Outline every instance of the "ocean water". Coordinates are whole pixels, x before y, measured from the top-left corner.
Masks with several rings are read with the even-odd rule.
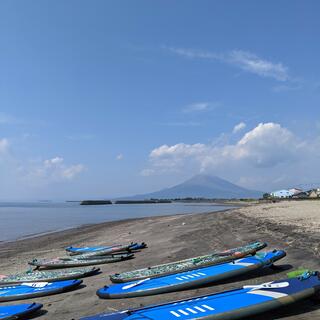
[[[83,225],[94,224],[109,221],[114,221],[132,218],[179,214],[202,213],[223,210],[231,208],[227,206],[213,204],[181,203],[159,204],[110,205],[92,206],[82,206],[77,202],[63,202],[59,203],[49,202],[0,202],[0,241],[8,241],[61,230],[72,228]]]

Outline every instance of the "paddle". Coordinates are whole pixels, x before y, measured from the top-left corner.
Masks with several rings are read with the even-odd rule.
[[[21,286],[27,286],[35,288],[42,288],[48,285],[50,283],[46,282],[35,282],[33,283],[21,283]]]
[[[243,289],[250,289],[254,290],[265,289],[274,289],[288,287],[289,285],[289,283],[287,282],[283,282],[277,283],[267,282],[269,283],[264,283],[260,285],[247,285],[243,286]]]
[[[145,278],[147,279],[143,279],[136,282],[130,284],[123,287],[121,288],[125,290],[132,288],[141,284],[151,279],[152,278]]]

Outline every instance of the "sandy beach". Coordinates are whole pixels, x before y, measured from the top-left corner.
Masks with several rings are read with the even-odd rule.
[[[316,270],[320,269],[320,228],[320,201],[309,201],[297,202],[294,201],[253,205],[223,212],[146,218],[104,223],[97,225],[88,226],[13,242],[0,244],[0,274],[19,272],[28,268],[27,261],[36,257],[47,258],[65,255],[64,247],[71,245],[88,245],[122,243],[133,241],[146,241],[148,248],[136,254],[135,259],[118,263],[101,265],[102,274],[84,279],[84,287],[71,292],[35,299],[36,301],[44,304],[44,314],[38,319],[78,319],[83,316],[95,314],[101,312],[118,310],[150,304],[191,297],[197,295],[216,292],[241,286],[244,284],[265,282],[286,277],[286,273],[302,266]],[[268,241],[269,249],[284,249],[288,256],[277,264],[283,267],[276,271],[267,270],[207,287],[178,292],[146,297],[112,300],[101,300],[95,295],[96,290],[109,283],[108,275],[121,271],[144,267],[208,253],[213,251],[235,247],[256,240]],[[250,319],[298,319],[320,319],[320,303],[305,301],[293,306],[276,311],[271,314],[258,316]]]

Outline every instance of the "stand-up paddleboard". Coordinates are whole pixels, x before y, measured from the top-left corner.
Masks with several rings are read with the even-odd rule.
[[[147,268],[136,270],[120,273],[115,274],[110,276],[110,281],[117,283],[139,280],[146,278],[160,277],[161,276],[192,270],[212,265],[219,264],[227,262],[244,257],[251,254],[255,254],[255,252],[264,248],[268,245],[263,242],[258,241],[241,247],[237,248],[230,249],[222,252],[213,253],[206,255],[169,263],[160,265],[152,266]]]
[[[147,245],[143,242],[141,243],[131,243],[127,245],[123,245],[101,246],[97,246],[77,247],[71,246],[66,248],[66,251],[71,255],[76,255],[88,253],[94,253],[97,255],[104,255],[116,252],[125,251],[131,251],[140,250],[144,248],[146,248]]]
[[[239,259],[232,262],[212,266],[172,275],[164,276],[156,278],[148,278],[136,281],[110,285],[102,288],[97,291],[97,295],[101,298],[105,298],[109,299],[116,298],[123,298],[150,295],[163,293],[187,289],[211,283],[228,278],[242,275],[249,272],[260,268],[272,266],[274,262],[278,261],[287,254],[283,251],[275,251],[258,254],[256,256]]]
[[[42,282],[24,283],[17,285],[15,285],[0,287],[0,302],[17,300],[38,297],[60,293],[73,289],[79,286],[82,282],[82,280],[65,280],[67,281],[47,282]]]
[[[25,319],[29,316],[34,314],[36,312],[41,309],[43,305],[41,304],[33,303],[31,304],[24,304],[5,306],[0,306],[0,320],[12,320]]]
[[[99,273],[100,269],[95,267],[90,267],[88,268],[84,268],[70,269],[55,271],[29,271],[22,273],[15,274],[9,275],[0,275],[0,286],[11,284],[15,284],[27,282],[45,281],[48,282],[67,280],[77,279],[95,275]]]
[[[129,250],[130,245],[117,245],[113,246],[109,246],[104,248],[100,247],[92,247],[95,249],[91,250],[90,247],[85,247],[85,250],[82,250],[82,248],[72,247],[67,248],[67,250],[70,254],[71,255],[82,255],[90,257],[91,256],[101,256],[108,255],[119,252],[126,252],[130,250],[130,248]]]
[[[141,249],[147,248],[147,244],[144,242],[140,243],[134,243],[129,247],[130,251],[143,250]]]
[[[255,285],[250,285],[234,290],[194,298],[186,300],[174,301],[169,303],[113,313],[105,314],[82,318],[82,320],[103,320],[158,320],[162,319],[171,320],[208,319],[215,320],[233,320],[247,317],[272,310],[282,306],[288,305],[309,297],[320,291],[320,285],[319,272],[305,274],[298,278],[288,279]]]
[[[74,260],[89,260],[108,259],[113,258],[131,256],[129,255],[134,253],[130,252],[126,251],[128,252],[118,252],[111,254],[102,255],[95,253],[86,253],[72,256],[60,257],[58,258],[61,260],[67,261]]]
[[[118,262],[129,259],[133,258],[134,254],[130,253],[125,253],[121,254],[116,254],[108,256],[100,257],[96,259],[87,259],[65,258],[43,259],[35,259],[27,263],[38,268],[44,268],[48,269],[61,268],[75,267],[84,266],[96,265],[110,263]]]

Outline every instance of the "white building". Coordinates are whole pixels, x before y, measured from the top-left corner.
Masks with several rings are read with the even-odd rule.
[[[280,190],[276,191],[270,193],[271,196],[275,198],[288,198],[294,195],[294,193],[292,191],[283,189],[284,190]]]

